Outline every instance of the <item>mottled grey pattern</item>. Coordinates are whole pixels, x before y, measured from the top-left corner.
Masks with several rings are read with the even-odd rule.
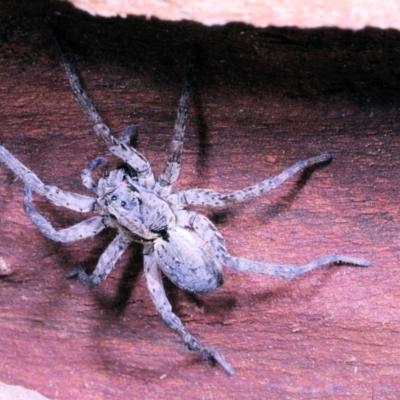
[[[330,255],[301,266],[268,264],[230,256],[223,237],[210,220],[198,213],[185,209],[189,205],[220,207],[245,201],[273,190],[288,179],[310,167],[330,160],[331,156],[326,154],[300,161],[273,178],[229,194],[223,194],[207,189],[192,189],[171,193],[173,185],[179,178],[189,99],[189,77],[193,67],[192,56],[181,95],[170,152],[166,167],[156,181],[150,164],[144,156],[128,144],[135,131],[135,126],[129,125],[119,139],[115,138],[100,117],[87,94],[82,88],[74,68],[68,57],[63,54],[63,61],[72,90],[80,106],[92,125],[96,134],[104,141],[110,151],[124,162],[123,166],[103,175],[97,183],[92,177],[92,170],[106,164],[105,159],[98,157],[88,163],[82,174],[82,182],[96,197],[84,196],[64,191],[54,186],[46,185],[32,172],[0,145],[0,160],[18,176],[25,184],[24,204],[26,213],[37,227],[46,237],[59,242],[70,242],[92,237],[107,227],[115,228],[117,234],[100,258],[94,272],[88,276],[81,266],[66,274],[68,278],[78,278],[85,286],[98,285],[105,279],[131,242],[138,242],[143,244],[145,271],[149,292],[158,312],[167,325],[179,335],[187,347],[211,363],[219,363],[229,375],[234,373],[233,369],[217,351],[198,342],[196,338],[188,332],[180,320],[173,312],[163,287],[162,278],[164,273],[177,287],[192,293],[208,292],[219,287],[223,282],[223,266],[242,272],[251,272],[286,278],[292,278],[317,268],[333,264],[342,263],[365,267],[371,264],[366,260],[344,256]],[[84,213],[95,211],[98,215],[68,228],[57,231],[36,209],[32,202],[32,190],[45,197],[53,204]]]

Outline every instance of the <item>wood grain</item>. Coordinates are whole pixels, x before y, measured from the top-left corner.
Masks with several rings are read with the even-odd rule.
[[[1,347],[0,381],[36,390],[51,399],[168,398],[207,399],[236,398],[301,399],[399,399],[400,322],[399,313],[399,178],[400,32],[369,29],[357,32],[338,30],[257,29],[241,24],[209,28],[191,22],[174,23],[136,18],[118,19],[92,18],[67,4],[49,1],[23,2],[11,1],[0,4],[0,141],[46,182],[84,194],[79,172],[93,156],[107,154],[73,99],[56,49],[49,34],[49,26],[56,27],[75,63],[90,96],[113,131],[118,134],[130,123],[136,123],[139,133],[137,148],[147,156],[158,173],[163,167],[172,132],[187,51],[194,41],[200,48],[184,156],[183,175],[177,187],[205,187],[228,192],[272,176],[300,159],[330,151],[334,161],[284,185],[269,196],[217,212],[205,211],[218,225],[232,254],[260,260],[299,264],[333,252],[368,258],[374,263],[370,269],[343,267],[324,269],[291,281],[226,272],[226,283],[220,290],[193,298],[166,283],[169,297],[186,326],[202,341],[220,350],[237,371],[231,378],[218,367],[211,367],[186,350],[159,318],[145,289],[140,248],[133,245],[101,288],[91,291],[62,276],[80,263],[90,270],[115,233],[108,231],[91,240],[63,246],[43,238],[22,211],[22,185],[4,166],[0,166],[0,255],[14,273],[0,279],[0,313]],[[35,196],[36,206],[59,228],[81,220],[83,216],[52,206]],[[108,156],[111,166],[117,162]]]

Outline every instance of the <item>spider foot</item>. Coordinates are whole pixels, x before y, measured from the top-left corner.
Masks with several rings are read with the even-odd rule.
[[[337,258],[336,264],[347,264],[355,266],[363,267],[367,267],[371,266],[372,263],[368,260],[365,259],[348,256],[338,255],[340,256],[336,256]]]
[[[332,160],[332,155],[329,153],[325,153],[318,156],[313,157],[309,160],[314,164],[324,163],[328,162]]]
[[[200,345],[200,347],[197,351],[203,359],[209,362],[210,364],[215,365],[216,363],[220,364],[223,369],[230,375],[234,375],[234,370],[232,366],[227,362],[223,356],[211,347],[205,346]]]
[[[99,156],[90,161],[87,167],[88,170],[92,171],[97,168],[105,166],[107,164],[107,160],[103,157]]]
[[[88,274],[86,272],[82,266],[78,266],[65,274],[65,278],[68,279],[74,279],[78,278],[79,282],[83,285],[87,287],[95,286],[92,280]]]

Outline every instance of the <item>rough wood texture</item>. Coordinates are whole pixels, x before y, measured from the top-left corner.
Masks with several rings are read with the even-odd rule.
[[[299,180],[292,180],[270,196],[211,215],[225,236],[231,253],[254,259],[300,264],[322,255],[337,252],[371,259],[374,264],[369,270],[344,267],[321,270],[290,282],[256,275],[245,276],[227,271],[226,285],[215,292],[193,298],[167,284],[175,310],[195,336],[220,350],[237,370],[233,378],[199,360],[179,343],[178,338],[163,325],[149,298],[142,275],[140,246],[133,246],[103,286],[91,292],[62,276],[79,263],[91,269],[114,233],[107,232],[92,240],[62,246],[43,238],[23,213],[22,186],[6,168],[0,165],[0,255],[14,274],[0,279],[0,313],[1,347],[0,381],[27,387],[54,399],[144,398],[163,399],[261,398],[276,399],[399,399],[400,322],[398,306],[400,293],[399,266],[400,220],[398,213],[400,168],[399,145],[400,63],[399,32],[368,29],[357,33],[338,30],[257,29],[239,24],[210,28],[191,23],[171,23],[140,19],[96,19],[58,2],[39,1],[33,2],[10,1],[0,6],[0,94],[1,142],[45,181],[85,194],[79,178],[82,167],[94,156],[106,154],[104,145],[97,140],[73,98],[47,27],[56,25],[96,106],[117,134],[133,121],[139,129],[138,149],[146,154],[158,172],[163,168],[171,136],[187,50],[194,41],[200,48],[180,187],[206,187],[230,191],[273,175],[298,160],[330,150],[334,161]],[[53,207],[35,196],[36,205],[58,226],[69,226],[82,216]]]
[[[360,29],[370,26],[382,28],[400,28],[400,3],[396,0],[327,0],[323,1],[307,0],[231,0],[227,3],[217,0],[162,0],[68,0],[75,6],[94,15],[109,16],[124,16],[131,15],[153,17],[172,21],[188,20],[200,22],[207,25],[224,24],[232,22],[241,22],[260,27],[273,26],[295,26],[305,28],[312,28],[324,26],[333,26],[350,29]]]

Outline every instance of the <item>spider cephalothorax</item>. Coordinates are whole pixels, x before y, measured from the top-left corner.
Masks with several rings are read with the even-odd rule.
[[[142,243],[144,253],[144,268],[149,292],[157,310],[166,324],[178,334],[189,349],[195,351],[205,359],[212,363],[218,362],[229,374],[233,374],[233,369],[217,351],[200,343],[185,327],[174,313],[165,293],[162,281],[163,273],[179,288],[192,293],[203,293],[218,288],[223,282],[223,266],[242,272],[251,272],[286,278],[292,278],[314,269],[337,263],[344,263],[359,266],[370,266],[368,261],[348,256],[330,255],[298,267],[258,262],[231,256],[226,248],[224,239],[210,220],[201,214],[185,209],[191,206],[221,207],[241,202],[271,191],[295,174],[315,165],[332,159],[328,153],[298,162],[275,177],[229,194],[223,194],[207,189],[190,189],[172,193],[172,187],[179,177],[189,98],[189,72],[184,82],[169,157],[165,168],[156,180],[150,165],[144,156],[128,144],[135,131],[134,126],[129,126],[118,140],[114,137],[97,112],[81,85],[71,62],[63,54],[63,62],[74,94],[83,111],[91,123],[97,136],[103,140],[111,152],[124,162],[122,166],[102,176],[96,184],[92,177],[92,170],[105,164],[105,160],[99,157],[91,161],[82,172],[82,181],[85,187],[95,194],[96,198],[64,191],[54,186],[46,185],[31,171],[0,145],[0,160],[10,168],[25,184],[24,206],[27,214],[40,231],[47,237],[58,242],[71,242],[94,236],[105,228],[110,227],[116,229],[116,236],[101,256],[93,273],[89,276],[80,266],[67,274],[68,278],[78,277],[83,284],[90,286],[99,284],[105,279],[128,246],[133,242]],[[37,211],[32,202],[32,190],[47,198],[51,203],[83,213],[94,212],[98,215],[65,229],[56,231],[48,221]]]

